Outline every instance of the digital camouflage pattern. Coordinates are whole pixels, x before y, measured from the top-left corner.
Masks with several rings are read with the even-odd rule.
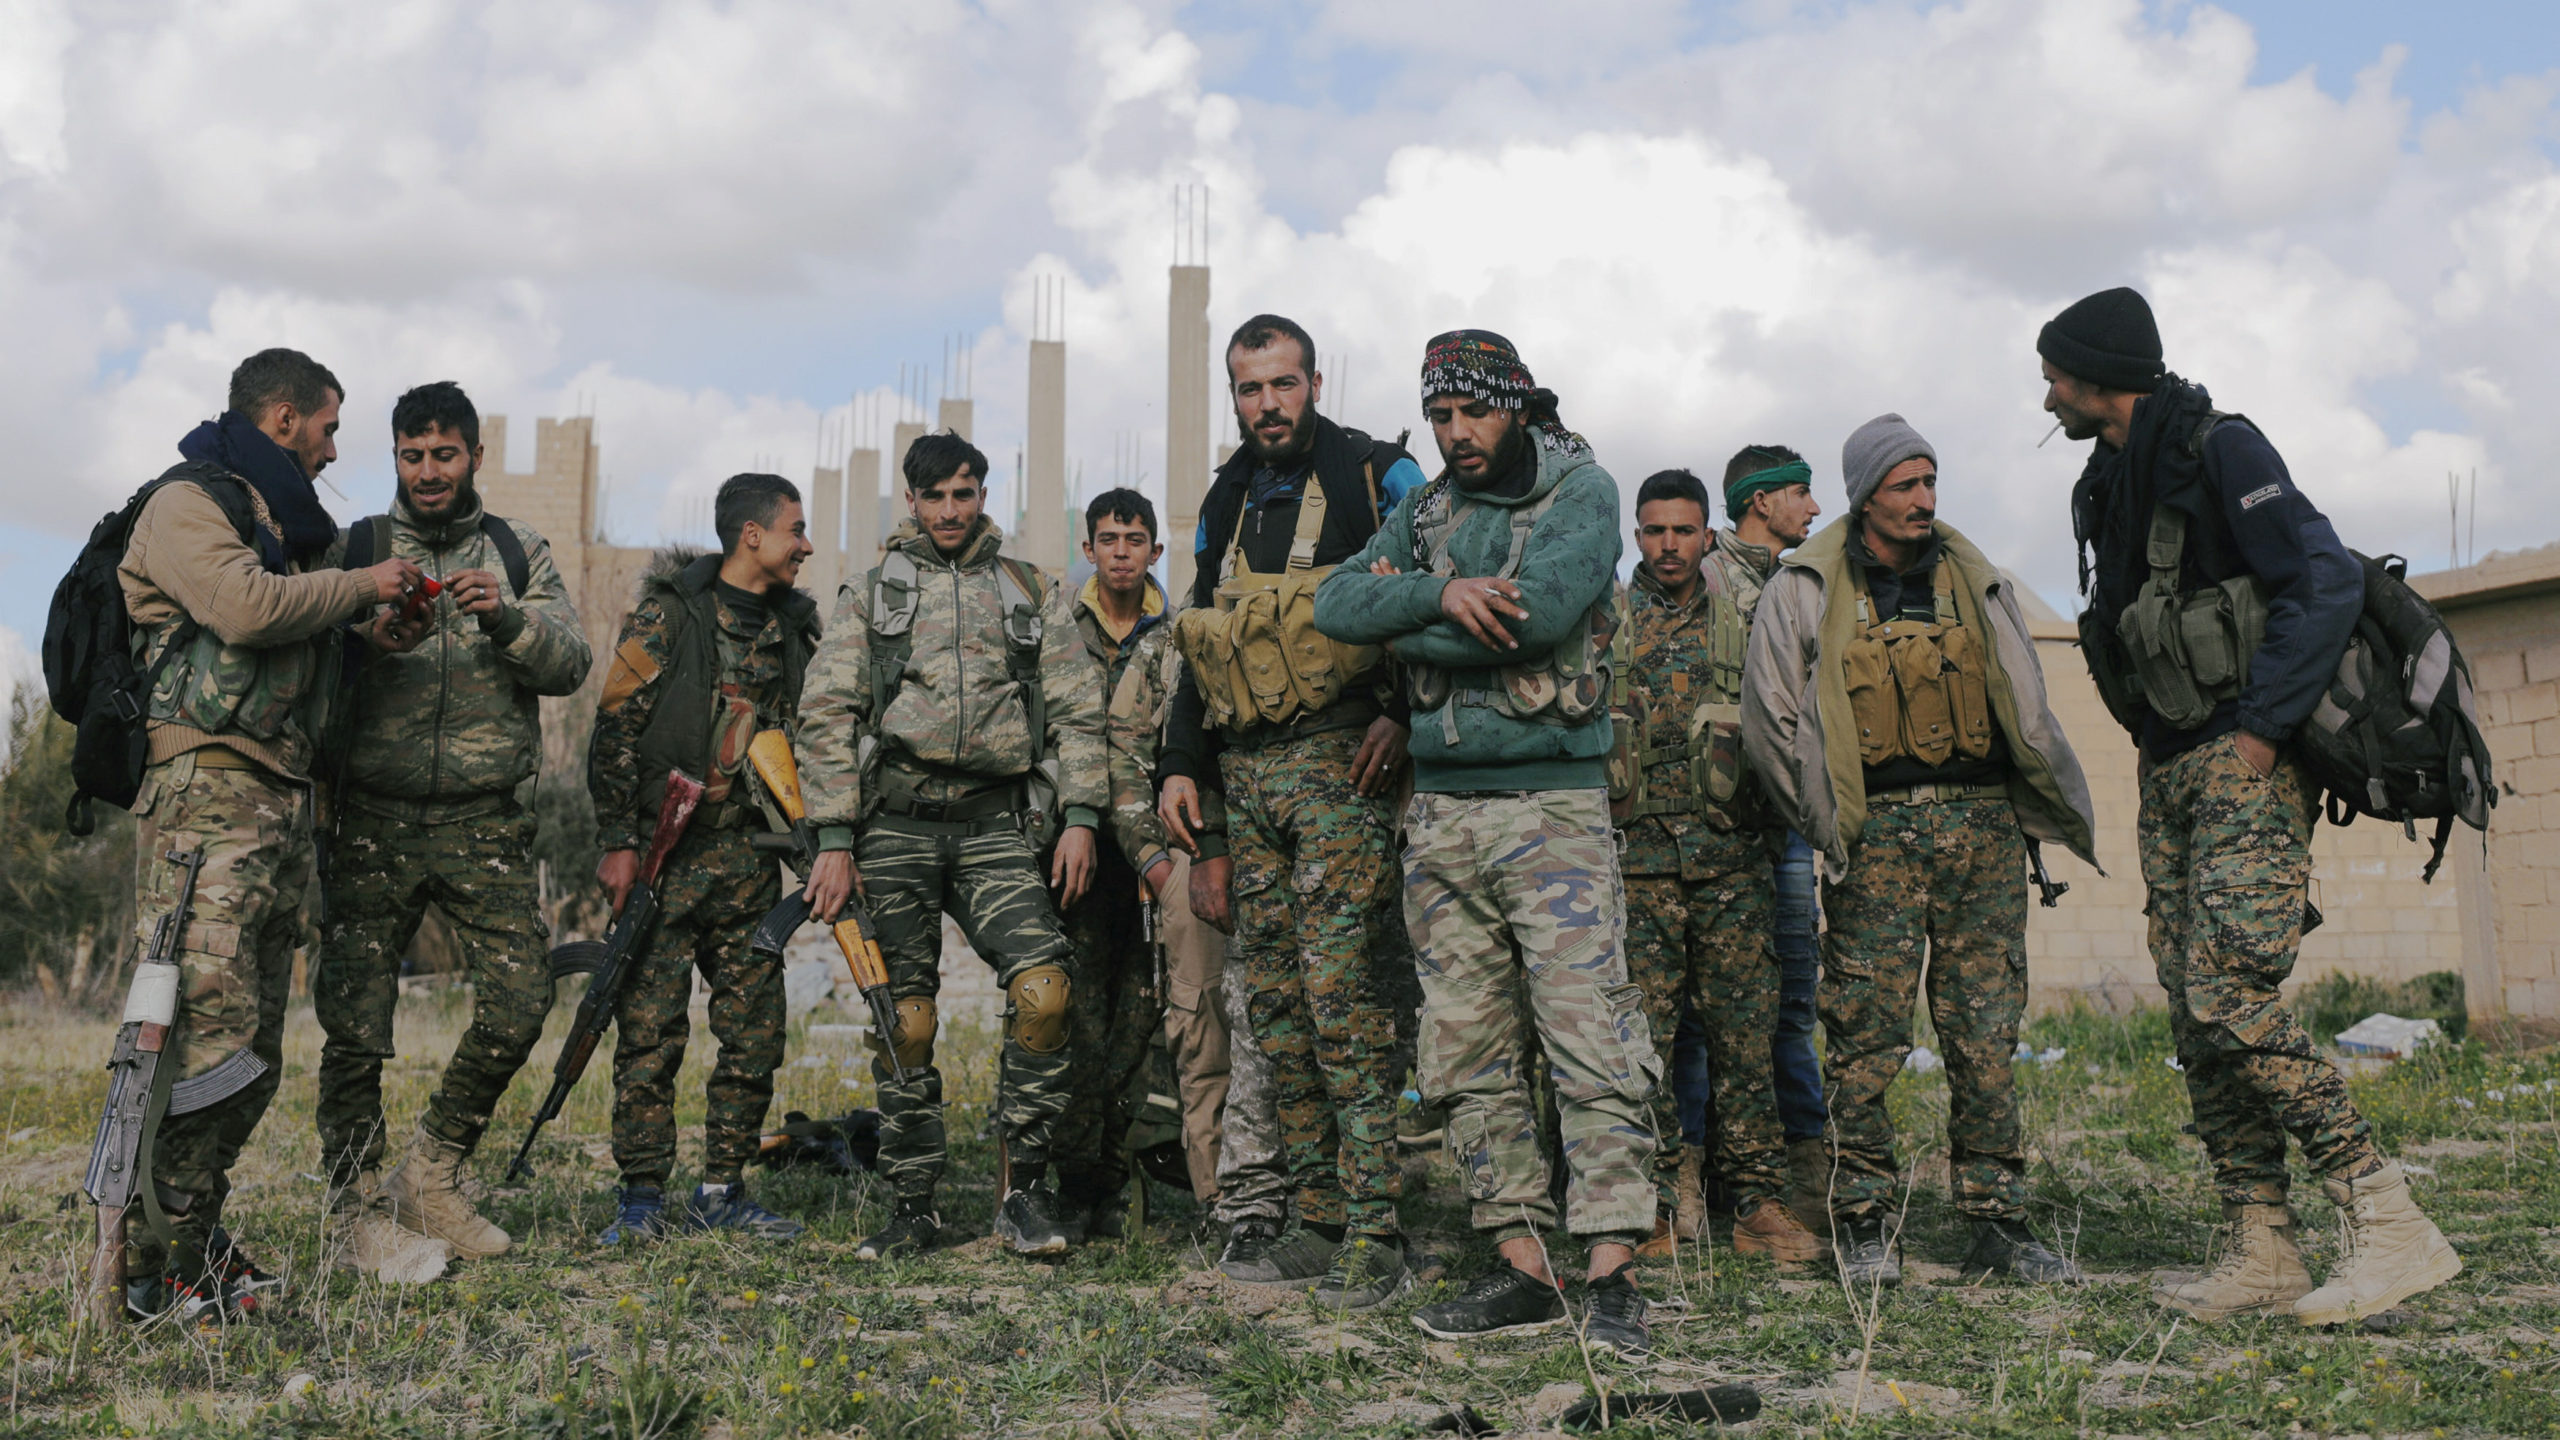
[[[344,787],[371,797],[376,809],[398,811],[386,801],[452,801],[509,792],[536,774],[542,757],[538,697],[571,695],[585,681],[593,656],[547,542],[529,526],[509,520],[527,555],[527,588],[521,597],[505,593],[504,562],[482,529],[482,509],[475,500],[465,512],[442,522],[421,523],[398,501],[388,516],[387,543],[377,522],[374,559],[407,558],[435,578],[475,569],[500,576],[506,608],[496,628],[487,631],[448,596],[430,602],[431,628],[416,648],[405,654],[370,654],[356,677],[345,743]]]
[[[910,519],[888,541],[913,559],[920,576],[906,673],[886,716],[874,716],[870,603],[878,566],[843,588],[805,681],[807,724],[795,747],[810,820],[824,848],[849,848],[879,777],[862,771],[861,742],[877,722],[881,765],[899,767],[900,780],[927,801],[942,802],[1029,771],[1046,754],[1054,757],[1067,824],[1096,824],[1108,801],[1102,672],[1085,648],[1068,602],[1055,578],[1043,577],[1040,660],[1048,735],[1034,740],[1022,687],[1010,676],[1002,588],[996,568],[1003,532],[984,520],[954,560],[943,559],[930,537]]]
[[[706,1084],[704,1184],[733,1183],[755,1156],[783,1056],[786,1015],[782,961],[754,955],[748,946],[755,927],[781,899],[780,879],[770,854],[751,848],[752,825],[688,832],[662,871],[659,890],[660,913],[643,962],[625,981],[615,1008],[613,1151],[624,1185],[667,1187],[676,1159],[675,1083],[688,1045],[693,975],[699,971],[709,992],[708,1023],[719,1048]]]
[[[2155,969],[2168,998],[2174,1043],[2221,1198],[2229,1204],[2282,1204],[2287,1200],[2286,1133],[2300,1141],[2306,1163],[2323,1175],[2356,1177],[2383,1159],[2335,1067],[2322,1057],[2278,992],[2295,964],[2305,916],[2316,793],[2296,758],[2284,751],[2272,776],[2260,776],[2238,752],[2235,732],[2151,768],[2142,783],[2139,837]]]
[[[1343,728],[1223,754],[1234,931],[1228,952],[1228,984],[1245,988],[1251,1032],[1271,1068],[1275,1106],[1301,1219],[1378,1237],[1397,1234],[1401,1176],[1394,1135],[1398,1040],[1390,1003],[1375,980],[1378,937],[1397,894],[1389,801],[1358,794],[1351,769],[1363,731]]]
[[[305,791],[258,770],[202,764],[201,749],[149,768],[133,809],[141,823],[135,851],[137,945],[147,943],[151,927],[174,906],[183,876],[163,856],[200,850],[204,857],[180,954],[180,1002],[168,1050],[179,1079],[201,1074],[245,1047],[267,1061],[268,1072],[232,1098],[207,1109],[165,1119],[157,1136],[152,1179],[195,1200],[187,1216],[175,1217],[174,1255],[166,1254],[139,1224],[127,1260],[136,1276],[172,1269],[186,1278],[201,1272],[203,1247],[230,1191],[228,1173],[277,1092],[282,1074],[285,1015],[295,949],[302,937],[302,900],[315,865]]]
[[[318,1075],[317,1121],[325,1171],[340,1185],[378,1167],[387,1147],[381,1081],[383,1065],[393,1057],[400,964],[431,902],[447,917],[470,985],[471,1018],[422,1117],[427,1132],[467,1153],[475,1148],[496,1106],[539,1038],[554,997],[532,848],[536,819],[509,801],[455,817],[422,823],[360,807],[344,810],[333,845],[329,913],[311,983],[314,1011],[325,1037]]]
[[[1824,900],[1828,929],[1819,1005],[1827,1036],[1825,1066],[1837,1160],[1832,1209],[1841,1220],[1875,1218],[1899,1206],[1899,1188],[1885,1093],[1909,1057],[1915,1000],[1926,960],[1930,1011],[1948,1081],[1951,1188],[1957,1211],[1970,1218],[2021,1220],[2026,1210],[2025,1160],[2011,1063],[2027,998],[2025,841],[2009,799],[1994,797],[1929,803],[1895,800],[1874,802],[1845,878],[1828,885]]]
[[[613,1146],[624,1184],[665,1186],[675,1161],[674,1085],[688,1040],[692,976],[698,968],[711,990],[709,1021],[720,1050],[707,1084],[705,1184],[733,1182],[755,1150],[782,1055],[785,1014],[781,961],[749,953],[753,928],[781,897],[776,862],[749,844],[763,821],[743,804],[743,787],[736,803],[707,800],[659,876],[659,917],[645,962],[626,981],[615,1010]],[[647,593],[623,624],[590,742],[589,782],[603,849],[638,848],[655,827],[655,815],[640,815],[639,741],[664,691],[677,640],[658,594]],[[763,625],[751,632],[727,605],[715,600],[720,695],[753,711],[753,730],[794,728],[800,703],[787,685],[782,612],[769,606]],[[745,761],[741,742],[736,770],[705,778],[715,794],[740,781]],[[635,654],[655,666],[644,675],[631,664]]]
[[[1179,650],[1172,642],[1172,625],[1169,621],[1148,627],[1135,636],[1110,691],[1106,725],[1108,750],[1108,796],[1113,837],[1142,872],[1170,844],[1156,810],[1155,771],[1164,727],[1183,664]],[[1214,790],[1202,791],[1204,827],[1224,833],[1223,798]]]
[[[975,835],[916,833],[885,816],[863,829],[856,858],[897,999],[938,995],[944,905],[976,953],[996,970],[1000,988],[1034,966],[1053,965],[1073,970],[1073,953],[1028,840],[1008,823]],[[882,1118],[879,1168],[900,1199],[929,1201],[944,1170],[946,1154],[942,1075],[938,1063],[909,1068],[909,1080],[898,1084],[876,1054],[873,1067]],[[1067,1105],[1072,1042],[1046,1054],[1032,1052],[1011,1036],[1009,1022],[999,1054],[996,1126],[1017,1165],[1051,1158],[1054,1124]]]
[[[1627,875],[1627,969],[1641,993],[1663,1074],[1670,1074],[1670,1050],[1685,999],[1703,1028],[1715,1125],[1709,1161],[1739,1208],[1782,1191],[1786,1141],[1776,1108],[1770,1041],[1777,1028],[1781,972],[1768,938],[1774,918],[1772,869],[1767,848],[1757,835],[1722,835],[1700,827],[1697,868],[1724,867],[1698,880],[1676,875]],[[1658,1193],[1666,1205],[1675,1204],[1682,1138],[1675,1087],[1662,1083],[1652,1092],[1653,1125],[1661,1143],[1653,1164]]]
[[[1216,1166],[1217,1196],[1213,1217],[1228,1226],[1250,1217],[1285,1223],[1292,1204],[1293,1190],[1287,1150],[1277,1111],[1273,1067],[1253,1034],[1249,993],[1240,971],[1230,974],[1218,993],[1228,1040],[1229,1072]]]
[[[1649,1170],[1657,1147],[1647,1101],[1662,1072],[1639,990],[1630,983],[1622,949],[1624,915],[1604,791],[1594,789],[1494,795],[1417,793],[1406,812],[1404,912],[1417,956],[1424,1002],[1420,1059],[1423,1094],[1448,1108],[1447,1149],[1465,1176],[1474,1227],[1505,1239],[1556,1227],[1547,1159],[1541,1145],[1526,1042],[1533,1029],[1556,1095],[1567,1176],[1564,1228],[1589,1243],[1638,1243],[1650,1234],[1657,1201]]]

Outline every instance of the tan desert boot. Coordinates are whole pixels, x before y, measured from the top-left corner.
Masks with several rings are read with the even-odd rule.
[[[414,1135],[399,1166],[383,1181],[383,1192],[395,1221],[409,1230],[449,1242],[459,1256],[468,1260],[504,1254],[512,1242],[506,1232],[477,1213],[459,1188],[465,1153],[430,1135],[421,1127]]]
[[[2205,1275],[2154,1288],[2156,1302],[2204,1320],[2218,1320],[2236,1314],[2291,1312],[2296,1301],[2312,1290],[2312,1283],[2295,1240],[2296,1218],[2286,1205],[2224,1203],[2223,1209],[2230,1236],[2220,1267]]]
[[[454,1251],[446,1241],[402,1229],[392,1218],[387,1203],[379,1196],[379,1175],[368,1170],[354,1186],[344,1187],[332,1199],[330,1210],[337,1265],[394,1284],[424,1284],[439,1278],[448,1267]]]
[[[1677,1202],[1673,1223],[1673,1234],[1682,1242],[1694,1242],[1703,1234],[1706,1223],[1706,1209],[1703,1190],[1703,1155],[1700,1146],[1687,1146],[1682,1154],[1676,1185]]]
[[[2347,1221],[2346,1256],[2324,1285],[2295,1302],[2293,1313],[2303,1324],[2314,1326],[2348,1323],[2383,1311],[2458,1276],[2463,1264],[2436,1225],[2420,1212],[2409,1192],[2406,1175],[2397,1162],[2388,1162],[2371,1175],[2352,1179],[2325,1178],[2322,1184]]]
[[[1811,1233],[1826,1237],[1830,1230],[1830,1190],[1831,1160],[1827,1144],[1820,1136],[1787,1142],[1788,1191],[1786,1204],[1800,1224]]]
[[[1738,1253],[1771,1255],[1783,1269],[1820,1260],[1828,1253],[1827,1243],[1802,1224],[1787,1206],[1774,1197],[1765,1197],[1735,1219],[1732,1244]]]

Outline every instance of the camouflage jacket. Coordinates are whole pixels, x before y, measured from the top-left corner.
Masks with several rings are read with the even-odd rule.
[[[432,628],[418,647],[405,655],[370,655],[355,679],[343,771],[347,802],[392,814],[505,795],[537,772],[541,757],[539,697],[570,695],[583,683],[591,662],[591,649],[545,539],[522,522],[508,521],[524,546],[528,573],[525,595],[508,595],[496,626],[485,628],[446,597],[431,603]],[[388,515],[388,544],[376,538],[377,558],[405,557],[436,578],[474,568],[504,577],[504,564],[482,529],[482,511],[476,499],[467,512],[440,522],[420,522],[402,500]]]
[[[1728,670],[1719,682],[1712,654],[1713,607],[1731,600],[1718,566],[1702,565],[1701,582],[1684,604],[1672,601],[1648,567],[1639,566],[1626,592],[1629,631],[1627,693],[1643,723],[1634,739],[1648,753],[1680,752],[1691,744],[1690,723],[1702,703],[1739,701],[1741,650],[1728,655]],[[1623,873],[1634,875],[1681,874],[1697,879],[1727,867],[1706,858],[1709,851],[1729,850],[1733,840],[1710,825],[1703,810],[1643,815],[1631,818],[1624,827]],[[1643,767],[1648,795],[1688,794],[1693,805],[1700,805],[1687,761],[1666,757]],[[1634,718],[1623,711],[1616,718],[1623,724]]]
[[[823,849],[849,849],[878,776],[866,772],[864,738],[877,735],[876,765],[927,800],[947,800],[1028,772],[1046,757],[1054,757],[1065,824],[1096,827],[1107,800],[1103,680],[1059,584],[1042,575],[1040,654],[1047,734],[1034,738],[1024,689],[1010,674],[1002,584],[996,570],[1003,532],[983,519],[954,561],[943,557],[911,519],[887,543],[913,560],[920,579],[905,669],[886,714],[874,714],[871,609],[879,566],[842,589],[827,637],[812,660],[803,699],[806,719],[796,748],[809,817]]]
[[[1118,708],[1120,691],[1130,671],[1160,667],[1171,654],[1169,616],[1162,590],[1149,575],[1140,618],[1126,637],[1113,637],[1099,610],[1099,580],[1089,577],[1076,599],[1073,612],[1088,653],[1102,669],[1105,695],[1110,837],[1142,871],[1166,850],[1161,824],[1154,818],[1152,776],[1154,752],[1170,695],[1152,696],[1153,685],[1143,684],[1132,702],[1140,708],[1125,720]],[[1146,745],[1145,760],[1124,761],[1123,746],[1134,742]],[[1121,734],[1125,724],[1143,727],[1147,733],[1126,741]]]
[[[1152,626],[1134,636],[1110,703],[1108,727],[1110,796],[1114,838],[1142,874],[1168,852],[1170,841],[1156,812],[1157,770],[1165,728],[1184,666],[1169,623]],[[1200,791],[1203,818],[1198,847],[1203,858],[1227,854],[1222,792],[1205,786]]]
[[[623,623],[599,701],[589,750],[588,783],[596,815],[600,850],[639,849],[654,828],[658,776],[643,776],[643,739],[668,695],[664,676],[679,663],[681,608],[662,566],[645,581],[638,601]],[[792,727],[799,713],[799,692],[789,681],[791,637],[785,628],[807,615],[807,597],[796,607],[786,603],[796,590],[768,598],[763,625],[750,631],[713,585],[718,683],[705,702],[714,708],[713,744],[706,758],[707,793],[693,823],[697,829],[740,823],[750,817],[744,776],[746,743],[757,730]]]
[[[1747,623],[1753,618],[1763,589],[1778,565],[1778,551],[1743,541],[1731,526],[1714,532],[1712,545],[1703,558],[1703,566],[1720,581],[1725,593],[1735,601]]]

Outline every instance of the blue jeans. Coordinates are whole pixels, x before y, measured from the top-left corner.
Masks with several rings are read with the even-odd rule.
[[[1790,831],[1775,870],[1776,902],[1773,947],[1781,963],[1780,1017],[1770,1045],[1778,1112],[1788,1141],[1822,1137],[1828,1120],[1820,1063],[1813,1046],[1819,954],[1816,938],[1817,894],[1813,851],[1801,837]],[[1674,1039],[1672,1077],[1685,1144],[1704,1146],[1708,1141],[1709,1076],[1702,1029],[1693,1011],[1684,1006],[1682,1021]]]

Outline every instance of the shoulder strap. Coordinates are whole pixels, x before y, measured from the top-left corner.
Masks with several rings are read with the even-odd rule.
[[[1321,475],[1311,470],[1303,488],[1293,532],[1292,546],[1286,565],[1287,570],[1300,571],[1312,568],[1328,508],[1328,503]]]
[[[1531,504],[1513,508],[1510,522],[1511,542],[1508,556],[1496,578],[1515,579],[1525,554],[1526,547],[1534,528],[1551,508],[1556,498],[1556,491],[1552,489]]]
[[[380,526],[388,517],[366,516],[353,521],[349,526],[347,544],[342,569],[359,570],[371,567],[376,561],[374,553],[374,540]]]
[[[484,511],[481,522],[482,532],[499,555],[514,597],[520,599],[529,586],[529,563],[521,539],[505,519]]]
[[[2146,546],[2146,560],[2156,579],[2174,594],[2181,577],[2183,554],[2189,519],[2185,511],[2169,505],[2155,505]]]
[[[1960,623],[1955,593],[1955,571],[1958,562],[1942,547],[1932,570],[1933,603],[1937,624],[1950,625]]]
[[[1046,719],[1045,688],[1039,660],[1046,630],[1040,602],[1045,594],[1045,581],[1039,570],[1028,561],[1001,555],[997,557],[998,584],[1003,601],[1009,676],[1023,687],[1030,734],[1035,751],[1046,752]]]
[[[912,628],[917,607],[918,575],[914,561],[902,548],[891,547],[874,572],[865,618],[870,631],[872,679],[872,724],[875,730],[897,695],[912,648]]]

